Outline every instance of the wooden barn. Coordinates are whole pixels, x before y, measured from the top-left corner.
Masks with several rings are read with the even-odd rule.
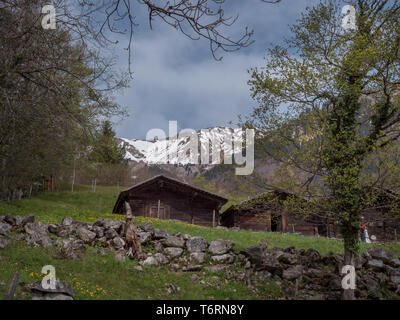
[[[400,234],[400,195],[390,190],[374,188],[365,189],[364,199],[365,207],[362,213],[364,217],[369,236],[375,236],[378,241],[398,241]],[[340,230],[337,224],[330,223],[329,227],[330,235],[334,235],[336,237],[341,237]]]
[[[298,233],[311,236],[318,235],[328,237],[341,238],[341,234],[339,224],[331,218],[324,218],[322,213],[317,215],[305,217],[285,209],[283,203],[289,196],[294,197],[293,195],[281,190],[273,190],[259,195],[249,200],[244,201],[237,205],[233,205],[221,214],[220,222],[222,226],[273,232]],[[398,240],[400,237],[400,196],[388,190],[379,190],[375,189],[369,191],[365,196],[365,208],[362,213],[366,221],[369,236],[374,235],[378,241],[383,241]],[[296,198],[301,202],[305,200]]]
[[[159,175],[136,185],[120,193],[113,210],[113,213],[120,214],[124,214],[124,201],[129,202],[135,216],[153,217],[153,218],[177,220],[188,223],[205,226],[218,226],[219,209],[229,200],[225,198],[207,191],[192,186],[186,183],[161,175]]]
[[[291,194],[278,190],[273,190],[261,194],[254,198],[244,201],[237,205],[233,205],[223,212],[220,219],[221,225],[227,227],[235,227],[243,229],[248,229],[260,231],[294,233],[300,233],[313,236],[318,234],[318,222],[305,219],[301,219],[293,212],[289,212],[284,209],[283,203]]]

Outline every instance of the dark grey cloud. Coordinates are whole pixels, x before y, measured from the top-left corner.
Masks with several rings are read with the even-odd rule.
[[[306,6],[316,1],[308,0],[284,0],[278,5],[269,5],[257,0],[228,0],[224,10],[228,14],[239,13],[239,19],[229,31],[233,35],[240,35],[245,26],[255,30],[254,38],[256,42],[251,46],[234,53],[222,53],[223,61],[216,61],[211,57],[206,40],[191,41],[167,25],[155,22],[153,26],[153,30],[149,30],[146,12],[142,6],[135,11],[139,26],[135,29],[132,65],[134,76],[129,88],[117,97],[117,102],[126,107],[129,114],[128,118],[116,125],[117,136],[129,138],[144,138],[148,130],[155,128],[162,128],[167,132],[168,120],[177,120],[179,128],[192,128],[196,130],[207,127],[228,125],[229,121],[236,122],[239,114],[244,115],[249,113],[255,103],[251,98],[247,82],[249,78],[247,71],[250,67],[262,66],[266,48],[272,44],[277,44],[290,35],[288,25],[294,23]],[[126,54],[120,54],[119,67],[123,69],[127,68]],[[121,40],[121,47],[126,46],[127,38]]]

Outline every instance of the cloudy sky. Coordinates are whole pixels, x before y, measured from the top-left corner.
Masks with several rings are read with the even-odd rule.
[[[168,134],[168,120],[178,120],[178,129],[192,128],[196,130],[209,127],[229,125],[229,121],[237,122],[238,115],[247,115],[256,104],[251,98],[247,82],[249,78],[247,71],[250,67],[262,66],[266,50],[270,45],[281,43],[282,39],[289,35],[289,25],[295,22],[307,5],[312,5],[315,0],[284,0],[278,4],[267,4],[259,0],[227,0],[223,7],[227,15],[239,14],[239,18],[229,32],[237,37],[241,35],[246,25],[254,31],[254,44],[237,52],[229,53],[221,52],[222,61],[215,61],[211,54],[206,40],[192,41],[162,22],[155,21],[151,31],[147,18],[147,9],[136,2],[134,9],[138,25],[135,30],[133,48],[132,67],[134,75],[129,88],[117,96],[117,102],[127,109],[129,116],[115,125],[117,136],[127,138],[144,138],[150,129],[161,128]],[[125,70],[128,66],[127,59],[121,48],[119,56],[119,67]]]

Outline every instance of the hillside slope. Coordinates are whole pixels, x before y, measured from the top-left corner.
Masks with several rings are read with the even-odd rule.
[[[225,272],[218,271],[184,272],[180,271],[174,272],[168,266],[156,267],[145,266],[142,271],[137,269],[138,263],[129,259],[124,262],[117,262],[114,254],[111,250],[88,246],[80,260],[61,260],[57,247],[37,248],[29,247],[23,241],[11,240],[10,247],[0,250],[0,295],[5,293],[5,285],[15,271],[21,275],[20,281],[28,283],[39,280],[42,266],[50,264],[56,267],[58,278],[70,284],[77,294],[75,299],[290,299],[293,294],[292,284],[288,283],[284,285],[278,280],[271,278],[258,281],[254,288],[248,288],[242,280],[227,280]],[[93,193],[88,186],[79,186],[74,193],[68,192],[44,193],[34,198],[12,203],[0,203],[0,215],[6,214],[23,216],[34,215],[37,221],[48,223],[60,223],[64,217],[71,217],[75,220],[93,223],[100,218],[123,220],[124,216],[109,213],[119,191],[114,187],[98,187],[98,193]],[[342,252],[342,242],[326,239],[274,233],[229,230],[196,226],[178,222],[136,217],[136,223],[140,225],[146,222],[151,222],[155,228],[164,229],[170,234],[179,233],[202,237],[208,241],[223,239],[235,242],[234,251],[258,244],[262,241],[267,241],[269,248],[278,247],[284,248],[293,247],[301,249],[316,249],[323,255]],[[384,247],[397,255],[400,253],[400,245],[387,243]],[[18,291],[17,299],[27,299],[28,297],[24,292]],[[241,274],[236,266],[232,265],[231,272]],[[146,251],[153,250],[151,246],[144,246]],[[171,290],[171,284],[180,289]],[[101,255],[98,250],[104,250]]]

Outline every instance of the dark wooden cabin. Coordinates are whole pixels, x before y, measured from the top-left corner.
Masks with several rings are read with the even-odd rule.
[[[124,202],[128,201],[135,216],[140,216],[157,218],[162,219],[171,219],[193,224],[205,226],[217,226],[219,221],[219,210],[228,200],[225,198],[207,191],[192,186],[186,183],[161,175],[159,175],[136,185],[120,193],[113,210],[113,213],[124,214]]]
[[[305,217],[285,209],[283,203],[289,196],[293,197],[295,196],[281,190],[272,190],[230,207],[221,215],[220,222],[222,226],[273,232],[275,231],[289,233],[299,233],[312,236],[316,235],[328,237],[341,238],[341,234],[339,224],[331,218],[324,218],[323,214]],[[365,196],[365,207],[362,213],[366,221],[369,236],[374,235],[378,241],[398,240],[400,237],[400,196],[391,191],[374,189],[369,191]],[[301,201],[307,201],[303,199],[298,199]]]
[[[278,190],[272,190],[261,194],[249,200],[244,201],[237,205],[233,205],[223,212],[220,219],[221,225],[227,227],[236,227],[242,229],[247,229],[259,231],[294,233],[301,233],[307,235],[318,235],[318,222],[307,219],[300,219],[298,215],[293,212],[289,212],[284,209],[283,203],[291,194]]]
[[[400,195],[390,190],[374,188],[370,188],[365,190],[364,198],[365,206],[361,215],[364,217],[368,232],[369,237],[374,236],[376,237],[377,241],[397,241],[400,237]],[[336,237],[341,237],[340,229],[337,224],[330,223],[331,234],[334,233]]]

